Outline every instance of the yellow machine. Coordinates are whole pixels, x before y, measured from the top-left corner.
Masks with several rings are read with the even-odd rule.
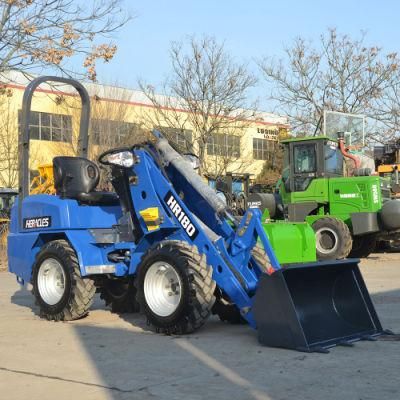
[[[10,220],[10,216],[9,215],[5,215],[2,213],[0,213],[0,247],[5,247],[7,244],[7,237],[9,229]]]
[[[31,183],[30,188],[30,194],[55,194],[54,183],[53,168],[53,164],[44,164],[39,166],[38,167],[38,175],[34,177]]]
[[[388,173],[391,174],[399,167],[399,164],[384,164],[378,166],[377,171],[380,176],[383,176]]]
[[[391,197],[400,197],[400,178],[399,174],[400,164],[400,139],[396,139],[384,145],[374,146],[374,158],[375,162],[376,170],[381,177],[385,177],[390,178]]]

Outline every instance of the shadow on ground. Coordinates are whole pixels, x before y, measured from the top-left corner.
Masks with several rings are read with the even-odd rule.
[[[56,335],[49,333],[43,341],[38,342],[36,351],[41,352],[50,347],[54,353],[53,359],[62,359],[67,371],[55,368],[51,374],[45,367],[37,368],[27,365],[22,368],[0,368],[1,370],[45,380],[44,384],[49,381],[68,383],[75,391],[73,395],[78,397],[79,390],[100,391],[105,398],[114,400],[125,399],[253,399],[257,400],[312,399],[332,399],[367,400],[386,398],[398,398],[398,360],[399,342],[359,342],[352,348],[337,347],[327,355],[300,353],[293,351],[263,347],[258,344],[255,332],[245,325],[232,325],[224,324],[214,317],[209,320],[205,327],[193,334],[181,337],[158,335],[148,329],[144,317],[138,314],[116,315],[104,310],[101,300],[97,297],[90,317],[69,323],[53,323],[45,321],[38,321],[37,333],[46,329],[56,329],[60,332],[70,327],[78,341],[79,356],[87,360],[81,371],[69,370],[76,360],[70,344],[63,350],[64,343],[58,341]],[[398,320],[400,297],[400,290],[377,292],[371,296],[385,328],[399,328]],[[33,303],[33,297],[23,288],[11,295],[12,303],[25,309],[29,308],[37,318],[38,309]],[[93,375],[87,374],[84,369],[94,369]],[[40,372],[42,368],[48,372]]]

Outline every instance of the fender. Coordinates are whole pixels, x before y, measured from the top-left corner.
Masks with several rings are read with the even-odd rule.
[[[47,233],[40,233],[36,232],[30,233],[25,233],[22,235],[10,234],[8,240],[9,271],[15,274],[26,282],[30,282],[32,277],[32,272],[36,257],[43,245],[51,241],[62,239],[67,240],[76,253],[82,277],[102,273],[112,273],[118,276],[124,276],[128,271],[128,267],[122,262],[116,263],[110,262],[107,258],[107,254],[115,249],[114,245],[105,246],[104,244],[97,244],[95,238],[90,234],[88,230],[70,230],[66,231],[54,231]]]

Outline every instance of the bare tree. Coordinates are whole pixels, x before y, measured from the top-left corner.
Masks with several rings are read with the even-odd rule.
[[[120,146],[132,146],[147,140],[149,137],[148,133],[140,122],[133,122],[135,118],[133,107],[128,103],[131,99],[131,93],[129,90],[116,86],[107,86],[103,92],[101,97],[95,94],[92,99],[92,108],[90,133],[92,145],[96,146],[98,153],[110,148]]]
[[[149,140],[150,135],[140,122],[131,122],[137,119],[133,107],[128,103],[131,99],[131,92],[116,85],[110,86],[105,86],[101,88],[97,86],[91,87],[91,117],[89,133],[89,158],[95,161],[102,152],[111,148],[128,146],[129,147]],[[68,114],[72,116],[72,135],[71,142],[67,143],[61,142],[52,142],[49,147],[53,154],[62,155],[77,155],[77,148],[81,108],[75,96],[67,96],[61,95],[53,99],[58,105],[63,114]],[[108,178],[102,165],[98,164],[102,172],[100,186],[105,187]]]
[[[256,79],[247,70],[246,66],[235,62],[225,49],[223,43],[218,43],[214,37],[204,37],[197,39],[191,36],[187,43],[181,42],[172,43],[170,54],[172,69],[170,76],[163,84],[160,91],[163,95],[157,95],[156,90],[153,86],[140,82],[140,87],[156,109],[155,114],[151,111],[147,113],[150,124],[160,128],[164,127],[173,128],[181,132],[187,144],[187,148],[196,153],[200,161],[200,172],[214,174],[218,171],[213,168],[214,162],[206,163],[207,145],[217,140],[216,134],[227,138],[232,135],[241,136],[255,114],[255,106],[250,110],[246,108],[248,90],[256,84]],[[225,147],[227,152],[219,151],[220,160],[224,156],[223,168],[226,172],[227,166],[238,159],[228,142]],[[185,135],[186,130],[193,130],[193,135]],[[166,129],[164,133],[169,137],[171,131]]]
[[[19,112],[13,99],[14,94],[14,90],[9,88],[0,88],[0,187],[12,188],[16,188],[18,184],[19,164],[18,135],[20,131],[19,120]],[[30,165],[40,164],[41,157],[38,153],[43,154],[38,145],[30,148]],[[38,171],[30,171],[36,173]]]
[[[270,187],[274,185],[280,177],[283,166],[283,149],[278,141],[270,141],[270,148],[267,154],[267,159],[264,163],[261,171],[256,178],[256,182]]]
[[[400,131],[400,70],[396,70],[393,75],[387,89],[378,100],[375,109],[375,113],[376,117],[379,122],[375,127],[376,131],[375,136],[377,140],[383,143],[398,138]],[[381,134],[383,130],[384,134]]]
[[[10,69],[14,69],[28,73],[34,68],[41,67],[52,67],[68,74],[72,73],[66,62],[72,57],[81,57],[87,76],[92,80],[96,80],[96,60],[102,60],[106,62],[112,59],[117,49],[116,45],[110,42],[106,43],[97,42],[98,38],[105,38],[120,28],[129,20],[129,16],[122,10],[122,0],[89,0],[85,1],[67,0],[0,0],[0,75]]]
[[[149,136],[147,132],[140,123],[132,122],[133,113],[132,106],[127,102],[131,99],[131,94],[128,90],[114,86],[107,86],[102,99],[97,95],[93,96],[92,105],[92,111],[90,129],[91,158],[95,161],[102,152],[111,148],[120,147],[131,147],[136,144],[141,143],[147,140]],[[108,174],[109,170],[100,164],[101,176],[100,186],[105,190],[110,189],[110,180]]]
[[[12,99],[13,93],[11,89],[1,89],[0,92],[0,187],[5,187],[12,188],[17,186],[18,176],[18,152],[16,131],[18,131],[17,124],[17,119],[15,110],[12,107]]]
[[[289,116],[293,131],[312,134],[315,129],[321,130],[319,123],[325,109],[349,113],[361,113],[379,121],[378,105],[392,85],[394,76],[398,74],[399,68],[399,60],[396,53],[383,54],[382,49],[376,46],[368,47],[365,43],[365,34],[362,34],[360,39],[353,39],[346,35],[338,34],[335,29],[330,29],[326,34],[322,35],[318,46],[314,46],[301,38],[296,39],[291,47],[285,49],[286,60],[277,61],[267,57],[260,61],[259,65],[266,79],[272,86],[271,100],[275,102],[280,111]]]

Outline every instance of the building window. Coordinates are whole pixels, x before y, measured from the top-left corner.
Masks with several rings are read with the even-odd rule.
[[[30,118],[30,139],[60,142],[72,142],[72,116],[68,115],[31,111]],[[22,113],[19,109],[18,114],[18,125],[20,130],[21,124]]]
[[[177,128],[163,127],[155,127],[162,133],[167,137],[167,139],[177,146],[180,151],[187,151],[189,152],[193,151],[193,147],[192,143],[193,137],[191,130],[185,130]]]
[[[210,155],[219,156],[240,157],[240,137],[238,136],[222,134],[214,134],[208,138],[207,149],[207,154]]]
[[[138,131],[140,129],[138,124],[123,121],[119,121],[104,119],[91,119],[91,135],[92,143],[96,145],[107,145],[122,144],[126,143],[130,140],[132,143],[132,139]]]
[[[270,157],[270,152],[274,150],[273,146],[273,142],[267,139],[265,139],[253,138],[253,159],[258,160],[268,160]]]

